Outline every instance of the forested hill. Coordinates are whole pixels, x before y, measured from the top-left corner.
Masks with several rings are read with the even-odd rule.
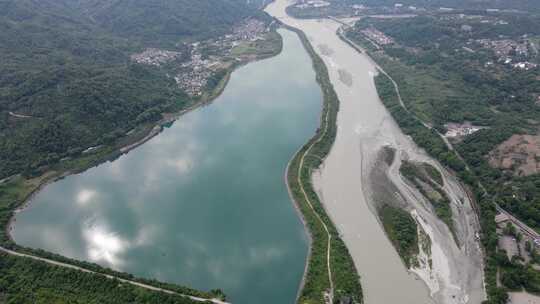
[[[176,42],[179,38],[197,40],[223,34],[240,19],[260,13],[254,7],[246,5],[246,1],[241,0],[123,0],[63,0],[63,1],[76,3],[77,9],[87,14],[90,19],[104,28],[122,37],[143,41],[149,44]]]
[[[190,101],[171,79],[155,68],[132,64],[130,55],[143,49],[157,46],[175,51],[181,41],[188,42],[224,34],[248,16],[262,16],[262,12],[244,0],[0,0],[0,125],[0,179],[22,171],[32,172],[65,158],[78,155],[86,148],[111,142],[124,135],[135,126],[158,120],[161,112],[181,109]]]

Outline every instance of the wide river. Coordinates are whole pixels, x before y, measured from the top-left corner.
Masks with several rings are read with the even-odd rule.
[[[223,94],[210,105],[188,113],[147,143],[116,160],[63,179],[48,186],[35,197],[27,209],[17,214],[12,233],[16,242],[25,246],[40,248],[73,258],[90,261],[139,276],[177,283],[200,289],[222,288],[234,304],[260,303],[265,304],[294,303],[303,272],[308,249],[308,240],[302,224],[289,198],[284,178],[287,164],[294,154],[314,133],[319,124],[322,97],[309,56],[294,33],[280,29],[285,44],[282,53],[275,57],[247,65],[234,72]]]
[[[364,54],[359,53],[339,38],[336,33],[341,24],[331,19],[311,20],[299,20],[286,15],[286,7],[294,2],[289,0],[276,0],[265,10],[284,23],[302,30],[328,68],[329,76],[340,101],[340,110],[337,117],[338,132],[333,147],[320,169],[313,175],[313,182],[327,211],[339,230],[360,274],[366,304],[466,304],[479,304],[484,298],[482,271],[482,253],[475,235],[478,230],[478,223],[470,201],[458,182],[402,132],[379,99],[373,78],[378,72],[375,64]],[[377,202],[394,202],[414,213],[420,225],[430,238],[429,255],[423,256],[422,266],[411,271],[406,269],[378,221],[375,210]],[[427,162],[439,168],[444,174],[445,190],[450,197],[456,230],[460,244],[459,248],[446,225],[434,213],[430,206],[417,191],[404,182],[399,173],[399,168],[402,159]],[[390,146],[396,150],[396,159],[390,168],[386,168],[377,161],[381,148]]]

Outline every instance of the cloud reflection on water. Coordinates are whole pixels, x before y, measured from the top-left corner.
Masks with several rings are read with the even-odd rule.
[[[87,246],[87,255],[91,261],[99,263],[106,263],[116,269],[122,269],[123,264],[123,260],[120,255],[128,249],[129,243],[114,233],[108,230],[105,226],[99,225],[92,225],[84,228],[82,234]]]
[[[93,190],[87,189],[81,189],[77,194],[75,199],[76,203],[80,206],[84,206],[88,204],[92,199],[94,199],[97,194],[97,192]]]
[[[255,297],[265,304],[290,302],[294,300],[297,285],[302,275],[307,242],[300,222],[289,200],[283,179],[284,169],[291,156],[316,129],[320,112],[320,89],[315,82],[311,63],[298,40],[294,40],[295,46],[287,49],[281,56],[244,67],[233,75],[223,95],[210,106],[201,108],[182,117],[171,127],[130,153],[111,163],[106,163],[48,186],[36,199],[41,201],[23,214],[17,233],[25,245],[35,246],[81,259],[86,259],[114,269],[203,289],[223,288],[235,303],[247,303]],[[65,242],[50,242],[42,239],[43,227],[51,226],[59,227],[50,233]],[[284,75],[283,70],[293,64],[296,68]],[[287,32],[285,44],[296,36]]]

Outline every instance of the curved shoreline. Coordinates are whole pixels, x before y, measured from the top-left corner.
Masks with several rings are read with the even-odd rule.
[[[109,161],[116,159],[126,154],[147,142],[162,132],[165,125],[174,122],[182,116],[201,107],[211,104],[214,100],[218,98],[225,89],[230,79],[231,75],[235,70],[253,61],[232,67],[221,81],[219,85],[219,89],[211,94],[209,98],[202,99],[189,107],[172,114],[169,117],[161,119],[146,130],[142,139],[114,148],[94,163],[86,167],[76,168],[72,170],[68,170],[63,172],[60,169],[61,174],[55,175],[56,171],[53,170],[45,172],[42,176],[51,175],[50,177],[45,177],[41,183],[24,198],[22,203],[14,210],[5,228],[6,233],[8,237],[8,241],[13,243],[15,247],[18,247],[11,234],[16,214],[28,208],[35,196],[48,185],[70,176],[80,174],[90,169],[98,166]],[[255,60],[263,60],[268,57]],[[3,243],[0,239],[0,246]],[[167,115],[167,113],[162,113],[162,115]]]
[[[286,183],[296,209],[300,211],[304,225],[311,239],[309,254],[306,264],[305,272],[298,293],[298,300],[310,301],[314,303],[331,303],[344,297],[351,299],[356,303],[363,303],[363,295],[357,270],[350,254],[333,222],[330,218],[316,191],[313,186],[311,177],[313,172],[321,165],[325,157],[329,154],[336,136],[337,127],[335,123],[339,107],[339,101],[329,78],[328,70],[322,59],[316,52],[304,32],[280,20],[278,14],[273,14],[267,10],[282,26],[296,33],[312,60],[317,82],[318,82],[323,94],[322,112],[320,120],[321,124],[314,136],[303,145],[289,162],[287,169]],[[312,159],[304,161],[309,155]],[[311,268],[316,264],[318,268]]]
[[[437,158],[432,156],[422,148],[411,138],[412,142],[423,152],[412,157],[432,164],[443,174],[444,184],[443,190],[451,196],[453,216],[453,222],[458,225],[459,240],[451,229],[446,234],[436,233],[438,218],[429,223],[421,216],[422,221],[418,221],[423,227],[426,232],[431,231],[428,235],[432,241],[432,250],[439,252],[433,256],[435,267],[412,268],[408,270],[420,277],[429,288],[432,298],[443,303],[449,302],[456,298],[460,298],[461,303],[469,303],[471,298],[473,302],[485,299],[485,281],[483,269],[483,250],[475,236],[475,232],[479,231],[480,227],[479,221],[475,210],[476,206],[467,189],[451,169],[446,168]],[[426,128],[431,129],[433,128],[411,113],[401,98],[398,85],[368,53],[368,52],[343,35],[341,26],[338,31],[338,37],[359,52],[366,56],[375,67],[380,75],[388,78],[393,87],[398,105],[408,114]],[[476,273],[461,269],[455,270],[456,264],[470,265],[471,269],[480,268],[479,277]],[[421,201],[423,197],[414,187],[407,190],[413,199]],[[457,250],[450,244],[445,244],[445,236],[456,242]],[[457,194],[462,194],[467,198],[465,203],[457,204],[460,200]],[[397,167],[398,173],[395,178],[396,182],[403,179]],[[468,210],[473,210],[473,215],[465,215]],[[387,104],[383,103],[385,108],[389,108]],[[456,297],[455,293],[459,293],[460,297]],[[446,231],[445,226],[443,229],[439,231]],[[443,262],[436,263],[437,259]],[[448,150],[453,150],[450,145]],[[437,276],[433,277],[434,271]],[[393,117],[394,114],[389,110]],[[378,85],[376,87],[379,93]],[[439,136],[443,136],[437,132]]]
[[[296,302],[300,299],[301,294],[305,286],[308,272],[310,268],[310,259],[312,258],[313,234],[308,226],[307,220],[301,209],[300,205],[297,199],[295,198],[290,185],[289,176],[292,163],[301,155],[302,160],[316,142],[312,143],[307,150],[303,154],[302,152],[308,144],[316,139],[318,135],[318,131],[316,134],[297,150],[287,164],[284,178],[291,201],[301,220],[309,240],[308,249],[308,253],[305,264],[303,276],[298,288]],[[289,26],[278,21],[283,27],[295,33],[301,41],[304,48],[313,61],[312,55],[309,52],[305,43],[300,34],[300,30]],[[325,104],[324,97],[323,95],[322,109],[320,118],[319,129],[324,120],[325,131],[326,131],[328,120],[327,122],[328,111],[323,120]],[[319,72],[315,70],[316,75]],[[299,172],[302,168],[300,165]],[[318,139],[322,139],[322,135]]]
[[[51,265],[77,270],[83,272],[92,274],[101,275],[108,279],[115,280],[153,291],[161,292],[189,299],[198,302],[210,302],[214,304],[230,304],[230,303],[214,298],[204,298],[187,294],[183,294],[167,289],[150,285],[144,283],[126,279],[117,277],[109,274],[100,273],[77,266],[45,258],[39,257],[10,250],[0,246],[0,252],[1,252],[19,257],[31,259],[47,263]]]
[[[312,253],[312,247],[313,237],[308,227],[307,222],[296,201],[289,185],[289,181],[288,177],[289,171],[290,166],[296,155],[300,153],[303,147],[300,147],[293,155],[287,164],[286,169],[284,175],[284,179],[288,193],[289,197],[294,208],[303,225],[308,241],[308,252],[306,256],[306,260],[302,277],[298,287],[297,294],[295,302],[298,302],[301,294],[302,289],[304,288],[307,274],[309,265],[308,261],[311,257]]]
[[[41,249],[22,247],[15,242],[11,233],[18,213],[29,207],[36,195],[40,192],[47,186],[64,178],[74,175],[84,173],[85,171],[128,153],[160,134],[163,129],[163,125],[173,122],[185,114],[209,104],[219,97],[226,87],[232,73],[243,65],[233,66],[222,81],[224,82],[222,86],[211,98],[202,100],[187,108],[173,114],[173,118],[163,118],[154,125],[142,139],[134,143],[130,143],[120,148],[116,148],[97,161],[97,164],[93,164],[87,167],[65,171],[59,175],[55,175],[54,170],[51,177],[46,177],[24,198],[22,203],[14,210],[4,229],[8,238],[7,241],[0,241],[0,252],[16,256],[29,258],[61,267],[69,268],[85,272],[104,276],[110,279],[116,279],[123,282],[147,289],[171,294],[175,294],[181,297],[186,297],[194,301],[201,302],[210,302],[214,304],[230,304],[215,298],[204,298],[197,295],[197,293],[180,293],[151,284],[152,278],[134,278],[135,280],[127,279],[133,274],[125,272],[119,272],[100,265],[82,260],[71,259],[54,253],[50,253]],[[92,267],[98,269],[88,269],[78,263],[91,263]],[[178,286],[190,289],[190,287],[179,285]],[[143,281],[149,280],[149,284]],[[121,274],[121,276],[114,275]]]
[[[30,192],[20,199],[16,207],[12,210],[9,218],[4,226],[5,238],[0,241],[0,252],[10,255],[29,258],[62,267],[70,268],[84,272],[97,274],[145,288],[190,298],[195,301],[207,301],[217,304],[228,304],[216,298],[210,292],[193,289],[187,286],[157,281],[155,279],[134,277],[131,273],[117,271],[88,261],[73,259],[37,248],[29,248],[18,245],[11,234],[18,213],[29,207],[36,195],[47,186],[66,177],[82,173],[107,162],[118,158],[142,145],[161,133],[166,125],[174,122],[185,114],[212,103],[225,91],[233,73],[238,69],[248,64],[277,56],[282,53],[283,45],[281,38],[278,45],[272,54],[266,54],[240,62],[236,62],[229,67],[225,75],[213,91],[208,92],[190,106],[174,113],[161,113],[162,117],[159,121],[142,127],[140,139],[120,145],[105,146],[95,155],[83,155],[72,160],[88,160],[84,165],[52,169],[38,176],[38,182],[29,187],[33,187]],[[30,180],[17,174],[9,177],[5,184],[22,177],[25,183]]]
[[[388,251],[382,241],[377,241],[372,239],[387,239],[383,232],[379,235],[374,226],[367,224],[358,224],[358,221],[372,222],[371,220],[358,216],[358,212],[366,213],[366,208],[355,207],[363,194],[358,190],[346,190],[360,185],[356,182],[348,182],[358,177],[358,172],[362,172],[358,152],[362,153],[368,167],[373,153],[371,148],[388,141],[403,149],[404,155],[411,151],[411,156],[424,159],[425,155],[403,133],[389,114],[388,110],[379,99],[372,83],[373,76],[382,73],[370,58],[359,58],[354,50],[347,50],[351,45],[346,45],[334,37],[339,24],[322,20],[299,21],[287,17],[279,11],[278,15],[287,23],[300,28],[309,34],[313,45],[333,48],[333,54],[326,55],[323,50],[319,54],[323,57],[344,107],[339,117],[344,120],[338,123],[341,129],[334,151],[327,160],[321,176],[315,176],[318,187],[325,185],[321,192],[325,199],[324,203],[335,222],[342,229],[344,237],[350,247],[359,268],[362,272],[367,288],[366,301],[376,303],[403,301],[401,303],[425,302],[430,300],[427,282],[418,279],[418,274],[405,269],[398,258],[394,259],[390,252],[396,252],[392,246]],[[437,242],[442,242],[435,255],[443,254],[441,259],[436,258],[433,277],[443,276],[441,293],[434,296],[439,301],[444,297],[448,303],[457,303],[458,299],[468,299],[467,292],[472,291],[469,302],[477,303],[476,287],[480,281],[475,274],[468,276],[469,271],[460,271],[467,266],[453,268],[454,261],[464,258],[463,265],[476,260],[476,252],[467,257],[465,248],[462,252],[452,243],[447,242],[448,229],[416,202],[410,202],[414,206],[420,208],[434,228]],[[384,273],[395,276],[393,281],[402,282],[400,291],[391,296],[382,288],[386,285]],[[339,69],[350,69],[357,82],[353,88],[338,77]],[[387,261],[388,267],[371,267],[380,260]],[[368,251],[363,244],[372,244],[373,248],[381,248]],[[376,236],[372,237],[366,235],[366,231],[376,232]],[[373,213],[369,197],[364,200]],[[467,236],[471,230],[467,226],[462,229]],[[362,148],[357,148],[358,140],[363,141]],[[354,64],[351,60],[361,60],[362,64]],[[471,221],[464,218],[458,223]],[[280,8],[288,2],[282,0]],[[470,271],[475,272],[477,267],[473,266]],[[461,284],[473,283],[468,287]],[[450,267],[443,266],[448,261]],[[364,178],[363,186],[368,185]],[[357,102],[362,100],[362,106]],[[455,191],[453,184],[451,191]],[[459,190],[456,194],[463,192]],[[363,189],[369,192],[368,188]]]

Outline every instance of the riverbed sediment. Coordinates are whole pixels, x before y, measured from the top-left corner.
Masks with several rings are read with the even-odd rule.
[[[454,177],[416,145],[411,139],[403,134],[379,99],[373,78],[378,72],[377,67],[366,54],[361,54],[339,38],[336,33],[341,24],[331,20],[297,20],[287,15],[285,9],[292,1],[278,0],[266,9],[275,17],[287,24],[303,31],[328,68],[330,79],[341,102],[337,120],[338,130],[334,146],[318,172],[314,173],[313,180],[326,210],[337,227],[350,252],[361,275],[364,292],[365,303],[480,303],[485,297],[482,272],[482,253],[476,237],[479,227],[472,205],[462,186]],[[389,146],[397,150],[396,161],[385,173],[405,203],[405,207],[414,214],[422,228],[431,238],[430,255],[431,265],[407,270],[386,236],[376,215],[377,207],[373,197],[377,181],[370,180],[370,174],[375,169],[377,155],[383,146]],[[445,191],[449,194],[459,242],[454,241],[448,226],[435,216],[433,211],[421,195],[400,177],[399,168],[402,159],[431,163],[443,173],[445,181]],[[348,81],[343,81],[343,74],[348,75]],[[393,291],[387,291],[390,283]]]

